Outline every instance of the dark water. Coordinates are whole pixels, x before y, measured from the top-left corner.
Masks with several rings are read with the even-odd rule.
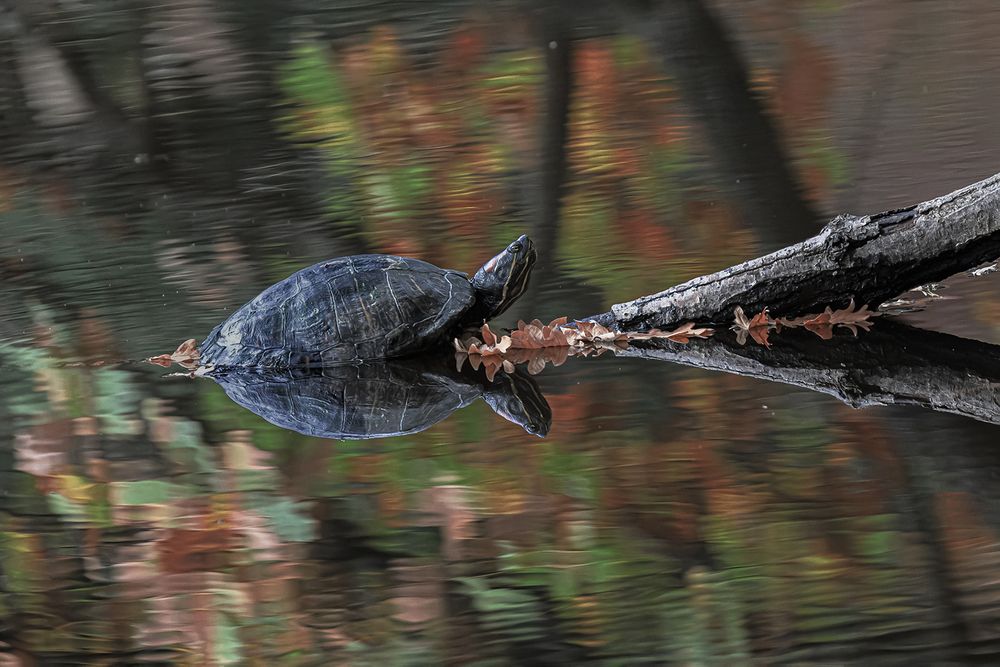
[[[598,5],[193,0],[140,2],[0,3],[0,665],[652,664],[995,664],[1000,658],[1000,430],[995,426],[919,408],[851,409],[832,397],[791,386],[640,359],[572,359],[535,377],[553,412],[549,436],[539,440],[477,400],[427,430],[398,438],[338,442],[278,428],[235,404],[211,380],[163,377],[164,370],[133,362],[198,337],[268,284],[323,258],[368,251],[404,254],[470,272],[520,233],[531,233],[541,252],[532,289],[504,319],[582,316],[809,236],[833,213],[883,210],[933,197],[994,173],[1000,151],[1000,11],[993,2],[685,1]],[[963,277],[947,286],[944,299],[910,320],[931,329],[1000,344],[997,279]]]

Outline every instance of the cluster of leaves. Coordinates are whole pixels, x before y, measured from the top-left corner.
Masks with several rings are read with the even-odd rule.
[[[770,347],[769,335],[771,331],[780,332],[782,328],[795,328],[802,327],[814,333],[824,340],[832,339],[835,326],[847,328],[856,337],[859,328],[868,331],[872,324],[871,319],[881,313],[870,311],[866,304],[856,309],[853,297],[849,305],[844,309],[832,310],[828,305],[822,313],[809,314],[796,318],[770,317],[767,307],[749,319],[740,306],[736,307],[734,313],[735,322],[731,327],[737,334],[737,339],[740,345],[745,344],[748,336],[755,342],[766,347]]]
[[[598,356],[608,350],[627,348],[630,341],[659,339],[686,344],[691,338],[708,338],[714,330],[687,323],[672,331],[651,330],[646,332],[625,332],[612,329],[593,321],[576,321],[570,324],[565,316],[544,324],[536,319],[529,323],[519,320],[516,329],[505,335],[497,336],[486,323],[481,328],[480,337],[469,336],[462,339],[456,338],[453,343],[459,368],[468,360],[474,369],[484,366],[487,377],[492,380],[499,368],[510,374],[517,364],[526,364],[530,374],[542,372],[548,362],[558,367],[570,356]]]
[[[157,355],[146,359],[147,362],[163,367],[168,367],[172,364],[175,363],[191,371],[199,366],[200,354],[197,348],[197,343],[195,339],[187,339],[179,345],[173,353]]]

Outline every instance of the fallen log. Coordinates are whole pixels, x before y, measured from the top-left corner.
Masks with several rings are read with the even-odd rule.
[[[914,287],[937,281],[1000,256],[1000,173],[989,178],[936,199],[904,208],[866,216],[840,215],[827,224],[816,236],[772,253],[684,283],[658,293],[612,306],[610,311],[586,318],[625,330],[673,327],[686,322],[721,324],[731,322],[736,305],[752,314],[768,307],[773,316],[791,316],[822,309],[826,306],[844,307],[852,297],[857,304],[873,308]]]

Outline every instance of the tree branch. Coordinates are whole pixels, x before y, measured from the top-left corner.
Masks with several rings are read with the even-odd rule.
[[[984,180],[941,197],[903,209],[861,217],[842,215],[833,220],[816,236],[767,255],[638,299],[613,306],[608,312],[589,318],[622,329],[669,327],[689,321],[701,323],[731,322],[734,308],[739,305],[750,314],[768,307],[773,315],[794,315],[830,306],[843,307],[852,296],[858,305],[876,306],[916,286],[936,281],[1000,256],[1000,173]]]

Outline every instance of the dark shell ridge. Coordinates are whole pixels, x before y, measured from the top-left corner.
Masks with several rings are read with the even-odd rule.
[[[420,260],[384,255],[360,255],[323,262],[297,272],[263,291],[216,328],[199,347],[203,363],[218,366],[260,366],[289,367],[404,356],[439,342],[452,331],[475,301],[475,293],[465,274],[439,268]]]

